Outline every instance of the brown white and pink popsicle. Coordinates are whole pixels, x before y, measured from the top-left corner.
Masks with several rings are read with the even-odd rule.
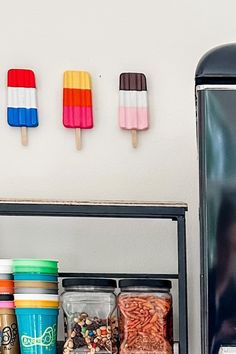
[[[130,130],[132,135],[132,144],[135,149],[138,145],[137,130],[144,130],[148,129],[148,115],[147,92],[147,87],[146,78],[143,73],[123,73],[120,75],[119,90],[119,124],[122,129]]]

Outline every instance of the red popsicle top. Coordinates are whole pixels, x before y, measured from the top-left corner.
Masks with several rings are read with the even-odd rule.
[[[17,87],[32,88],[36,88],[35,75],[33,71],[28,69],[10,69],[9,71],[8,69],[8,74],[7,83],[8,87]]]

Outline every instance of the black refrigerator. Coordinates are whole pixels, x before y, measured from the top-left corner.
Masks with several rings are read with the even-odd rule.
[[[197,67],[195,81],[198,146],[199,155],[200,199],[200,206],[199,210],[200,218],[201,264],[201,312],[202,354],[236,353],[236,44],[230,44],[215,48],[204,55]]]

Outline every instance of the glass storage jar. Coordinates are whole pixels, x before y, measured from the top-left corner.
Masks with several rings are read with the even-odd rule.
[[[172,297],[170,293],[171,286],[171,282],[167,280],[137,279],[124,279],[119,281],[119,285],[121,292],[118,298],[118,302],[120,331],[120,354],[173,354],[173,324]]]
[[[65,290],[61,297],[64,313],[66,341],[64,345],[64,354],[78,353],[82,353],[86,352],[92,354],[96,352],[103,353],[117,353],[118,337],[118,326],[116,308],[116,297],[114,293],[116,286],[116,281],[111,279],[74,278],[62,280],[62,284]]]

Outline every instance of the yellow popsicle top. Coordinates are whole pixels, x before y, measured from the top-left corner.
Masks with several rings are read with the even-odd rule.
[[[91,78],[89,73],[85,71],[65,71],[64,74],[64,88],[81,89],[91,89]]]

